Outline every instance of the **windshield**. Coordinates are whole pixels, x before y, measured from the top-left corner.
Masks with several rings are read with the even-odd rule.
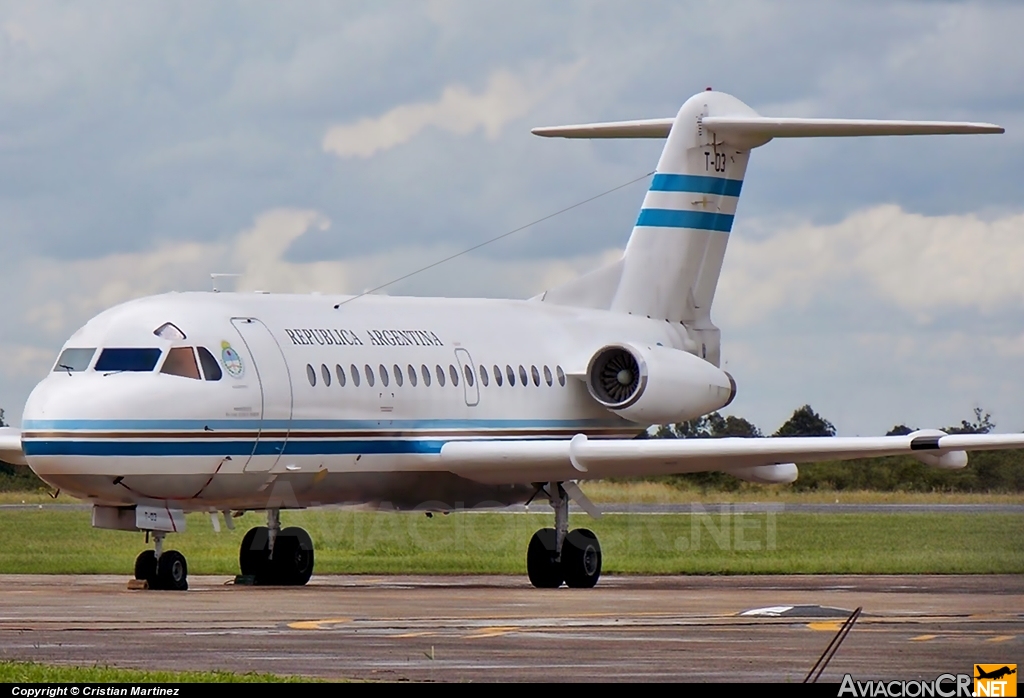
[[[154,369],[162,352],[159,348],[107,348],[102,350],[94,368],[98,371],[108,372],[127,371],[148,372]]]
[[[83,371],[87,369],[95,352],[95,348],[67,348],[61,354],[53,370],[62,372]]]

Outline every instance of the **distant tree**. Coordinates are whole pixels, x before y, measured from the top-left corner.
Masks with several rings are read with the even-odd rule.
[[[991,420],[991,415],[980,408],[974,408],[974,422],[969,422],[966,420],[962,420],[959,426],[948,427],[944,429],[947,433],[954,434],[985,434],[989,433],[995,428],[995,424]]]
[[[723,419],[719,418],[721,421],[714,424],[713,432],[715,437],[762,437],[763,435],[759,428],[744,418],[732,416],[728,416]]]
[[[805,405],[794,411],[793,415],[781,426],[774,436],[835,436],[836,431],[833,424],[819,415],[809,405]]]
[[[917,430],[907,426],[904,424],[900,424],[895,426],[886,433],[886,436],[900,436],[909,434]]]
[[[734,436],[739,437],[759,437],[763,435],[755,425],[743,418],[732,416],[724,417],[717,412],[683,422],[659,426],[653,431],[652,438],[717,438]]]
[[[0,427],[8,426],[4,420],[4,409],[0,407]]]

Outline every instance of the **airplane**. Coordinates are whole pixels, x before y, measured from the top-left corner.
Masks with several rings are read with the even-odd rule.
[[[27,465],[50,486],[91,503],[93,527],[146,533],[155,543],[135,560],[135,579],[152,589],[187,590],[187,561],[180,552],[163,549],[166,535],[184,530],[186,512],[210,512],[215,528],[244,511],[266,511],[267,525],[249,529],[240,545],[239,570],[257,584],[304,585],[314,572],[313,540],[301,527],[281,527],[280,510],[353,503],[432,511],[550,501],[555,523],[532,535],[526,557],[528,579],[537,588],[593,588],[603,569],[600,543],[590,529],[569,527],[569,501],[594,516],[600,513],[578,485],[584,480],[717,471],[758,483],[792,483],[800,463],[907,454],[935,468],[964,468],[968,450],[1024,449],[1024,435],[949,435],[933,429],[892,437],[773,438],[685,440],[636,439],[652,425],[681,422],[723,409],[735,399],[738,385],[721,366],[720,330],[711,321],[711,309],[750,152],[776,138],[1003,133],[1004,128],[984,123],[764,117],[730,94],[708,89],[689,98],[672,118],[537,128],[532,133],[549,138],[665,138],[664,149],[621,259],[526,300],[203,292],[177,292],[132,300],[100,313],[67,339],[50,373],[31,391],[20,427],[0,430],[0,460]]]
[[[1008,666],[1004,666],[990,672],[986,672],[975,665],[978,673],[974,678],[981,679],[992,679],[996,680],[1001,679],[1006,676],[1011,675],[1016,673],[1016,668],[1012,669]]]

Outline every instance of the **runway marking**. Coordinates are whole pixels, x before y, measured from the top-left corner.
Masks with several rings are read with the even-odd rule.
[[[413,632],[395,635],[392,637],[399,638],[412,638],[428,636],[434,636],[439,634],[432,631],[422,631],[420,632]]]
[[[300,621],[287,624],[289,628],[297,630],[322,630],[326,629],[323,625],[333,625],[352,622],[352,618],[337,618],[333,619],[329,619],[309,621]]]
[[[521,628],[517,626],[495,626],[488,628],[484,628],[464,637],[473,639],[495,637],[503,635],[520,630]]]
[[[820,631],[837,632],[840,630],[842,623],[839,621],[824,621],[820,622],[812,622],[807,624],[807,627],[812,630]]]
[[[929,641],[934,639],[938,636],[930,634],[924,634],[926,635],[921,635],[911,638],[911,641]]]
[[[1001,635],[986,639],[985,642],[1002,642],[1012,640],[1017,637],[1014,635]]]

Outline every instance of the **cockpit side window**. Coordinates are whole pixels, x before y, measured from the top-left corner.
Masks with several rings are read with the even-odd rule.
[[[160,373],[174,375],[200,380],[201,378],[192,347],[176,347],[169,350]]]
[[[124,371],[143,372],[153,371],[162,353],[160,348],[105,348],[101,352],[93,370],[104,372],[119,372]]]
[[[217,361],[208,349],[200,346],[197,349],[205,378],[208,381],[219,381],[222,377],[222,372]]]
[[[96,350],[95,348],[67,348],[61,354],[53,369],[56,372],[74,372],[83,371],[87,369]]]

